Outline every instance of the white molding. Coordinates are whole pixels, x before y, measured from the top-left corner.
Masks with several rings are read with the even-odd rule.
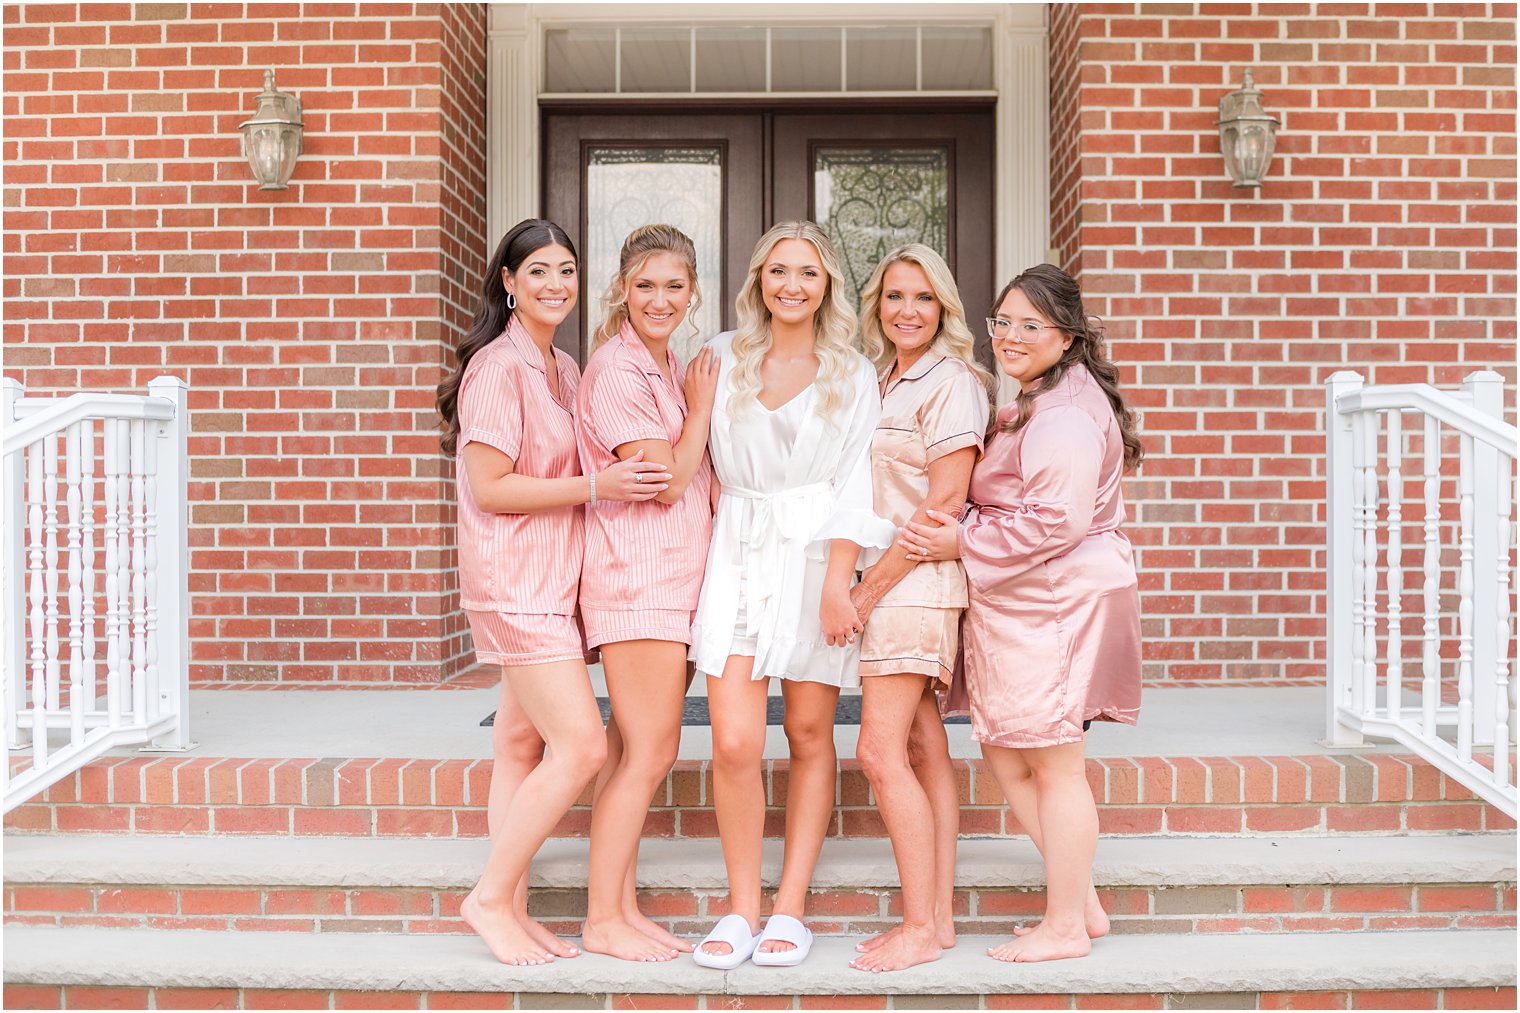
[[[1045,260],[1049,246],[1049,146],[1048,5],[1041,3],[942,3],[929,8],[919,4],[639,4],[493,4],[489,9],[489,31],[487,175],[488,243],[492,246],[512,222],[540,213],[539,100],[560,97],[541,93],[544,28],[606,23],[675,23],[711,26],[747,24],[757,26],[829,24],[844,25],[922,24],[931,16],[935,25],[986,25],[993,31],[996,135],[994,141],[995,289],[1017,271]],[[918,92],[829,95],[842,101],[863,97],[942,98]],[[743,98],[795,99],[795,94],[746,93]],[[694,94],[693,99],[722,99],[721,95]],[[636,97],[604,97],[609,104]],[[575,100],[596,100],[599,96],[575,95]]]
[[[487,146],[487,227],[485,253],[487,257],[511,224],[540,213],[539,163],[540,159],[538,96],[541,86],[542,35],[528,4],[494,4],[489,7],[488,31]]]

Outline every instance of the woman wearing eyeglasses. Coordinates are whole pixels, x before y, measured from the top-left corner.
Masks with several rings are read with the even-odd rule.
[[[961,521],[939,511],[906,526],[901,541],[913,560],[961,559],[967,573],[969,600],[963,632],[964,668],[952,692],[952,710],[970,711],[973,733],[1013,812],[1045,859],[1048,899],[1043,922],[988,952],[1000,960],[1025,962],[1084,956],[1109,926],[1090,879],[1098,832],[1096,808],[1085,775],[1083,731],[1094,719],[1135,724],[1140,698],[1140,631],[1138,594],[1131,545],[1120,529],[1125,516],[1120,481],[1144,456],[1132,412],[1119,390],[1117,369],[1104,353],[1102,325],[1086,314],[1077,282],[1053,265],[1036,265],[1015,278],[1003,289],[988,325],[998,366],[1021,386],[1017,399],[1000,412],[985,453],[972,472],[968,509]]]

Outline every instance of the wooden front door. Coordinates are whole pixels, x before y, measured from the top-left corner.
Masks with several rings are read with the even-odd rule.
[[[855,300],[883,253],[904,242],[922,242],[943,253],[956,277],[969,319],[979,320],[993,297],[992,109],[801,111],[781,108],[715,111],[650,109],[617,113],[549,110],[544,117],[545,156],[543,205],[547,216],[565,227],[580,247],[583,267],[578,309],[559,336],[560,345],[584,362],[590,329],[601,317],[601,297],[612,280],[622,239],[638,225],[664,220],[686,231],[697,245],[703,305],[678,353],[686,357],[697,343],[736,324],[733,304],[756,238],[776,221],[808,217],[820,224],[837,245]]]

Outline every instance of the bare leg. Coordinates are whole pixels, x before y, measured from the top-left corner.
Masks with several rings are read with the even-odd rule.
[[[680,737],[685,646],[673,642],[643,640],[602,645],[602,652],[614,714],[623,716],[620,727],[623,744],[620,759],[596,800],[592,818],[587,914],[581,939],[586,950],[635,961],[660,961],[672,959],[678,950],[649,937],[623,918],[627,880],[636,858],[643,824],[656,786],[663,781],[675,759]]]
[[[935,830],[930,802],[909,761],[908,738],[926,681],[920,674],[876,675],[863,679],[863,706],[857,755],[872,786],[890,839],[901,883],[903,918],[898,932],[881,945],[850,961],[850,966],[866,971],[891,971],[938,959],[942,951],[934,908],[935,866]]]
[[[493,724],[493,762],[487,809],[489,835],[494,839],[502,824],[502,816],[521,783],[543,758],[544,742],[512,694],[505,677],[501,684],[500,700]],[[555,957],[576,957],[581,950],[557,936],[527,914],[528,877],[526,873],[516,885],[513,895],[513,911],[529,935]]]
[[[1015,816],[1042,857],[1046,855],[1036,785],[1033,772],[1024,760],[1024,751],[1004,750],[1012,755],[1005,760],[1005,775],[995,775]],[[1110,922],[1093,885],[1089,882],[1084,911],[1085,923],[1089,938],[1100,938],[1110,931]],[[1021,936],[1033,932],[1037,925],[1014,927],[1014,935]]]
[[[1010,758],[1015,755],[1032,772],[1040,825],[1044,836],[1047,895],[1045,917],[1033,931],[987,951],[995,958],[1006,961],[1027,962],[1086,956],[1092,949],[1085,922],[1086,899],[1092,889],[1091,872],[1098,834],[1097,811],[1085,776],[1084,743],[1080,742],[1017,751],[983,744],[983,754],[1000,785],[1020,772]]]
[[[784,680],[782,684],[785,707],[784,727],[788,739],[790,760],[783,864],[781,880],[772,911],[803,920],[808,890],[833,809],[837,764],[833,735],[839,689],[822,683]],[[773,939],[761,945],[764,952],[785,952],[795,948],[791,943]]]
[[[637,850],[629,864],[623,899],[622,915],[624,920],[650,938],[679,952],[689,953],[694,950],[694,944],[690,941],[677,936],[643,914],[638,908],[636,872],[637,855]],[[683,664],[684,676],[682,692],[683,703],[678,708],[678,712],[684,715],[684,698],[694,678],[694,666],[688,661]],[[678,756],[680,728],[678,723],[676,748]],[[684,658],[685,645],[681,645]],[[613,719],[609,726],[615,723],[615,714]]]
[[[956,941],[953,913],[956,853],[958,844],[960,807],[955,777],[948,750],[948,740],[933,689],[926,687],[915,710],[908,740],[909,762],[928,799],[934,826],[934,914],[941,948],[952,948]],[[894,938],[900,929],[894,928],[856,944],[857,952],[869,952]]]
[[[536,942],[517,919],[513,910],[513,894],[537,850],[606,758],[606,739],[583,661],[506,668],[504,674],[513,695],[546,743],[546,757],[530,772],[513,795],[501,817],[501,829],[494,838],[482,877],[461,904],[461,917],[481,936],[497,959],[506,964],[542,964],[554,959],[547,949]]]
[[[763,840],[765,803],[762,764],[765,736],[765,714],[768,680],[751,680],[754,658],[732,655],[727,659],[722,677],[708,676],[708,696],[712,725],[715,808],[728,881],[731,911],[746,918],[752,933],[758,933],[761,902],[761,849]],[[708,943],[703,951],[718,956],[732,951],[729,943]]]

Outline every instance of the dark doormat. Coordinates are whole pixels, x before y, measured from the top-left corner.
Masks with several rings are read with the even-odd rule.
[[[841,695],[838,702],[835,719],[835,725],[860,725],[861,698],[858,694]],[[682,724],[686,726],[709,726],[708,700],[704,697],[692,697],[685,700]],[[782,725],[784,717],[784,701],[777,696],[767,700],[767,725]],[[607,697],[598,697],[598,704],[604,721],[611,717],[610,701]],[[946,724],[969,724],[969,718],[963,716],[944,719]],[[480,722],[481,726],[493,726],[495,711]]]

